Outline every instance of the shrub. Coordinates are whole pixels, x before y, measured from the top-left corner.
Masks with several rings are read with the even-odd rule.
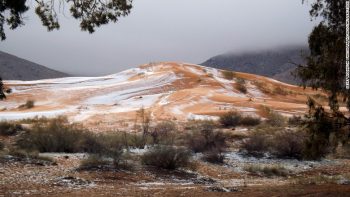
[[[86,159],[81,161],[81,163],[79,167],[79,170],[97,170],[105,168],[109,166],[110,162],[107,160],[102,158],[101,156],[97,155],[91,155]]]
[[[277,87],[275,87],[273,91],[273,94],[286,95],[289,93],[283,89],[279,86]]]
[[[260,124],[261,122],[260,118],[257,118],[249,116],[244,116],[243,118],[242,116],[239,122],[240,125],[249,126],[255,126]]]
[[[222,74],[224,78],[228,80],[232,80],[234,77],[234,72],[225,70],[221,72],[223,73]]]
[[[82,152],[84,151],[81,145],[80,141],[86,139],[86,132],[85,132],[75,125],[68,123],[67,119],[63,117],[59,117],[51,120],[46,123],[35,123],[32,129],[20,136],[16,143],[20,148],[30,150],[36,150],[42,152],[68,152],[66,153]]]
[[[226,142],[227,136],[223,133],[219,131],[214,131],[214,129],[213,125],[208,122],[206,123],[202,123],[202,125],[198,126],[199,130],[193,131],[191,135],[189,136],[188,137],[188,145],[191,150],[195,152],[204,152],[212,150],[223,151],[224,151],[227,146]]]
[[[269,108],[264,106],[264,108],[263,109],[267,116],[267,121],[265,122],[272,126],[279,127],[285,126],[286,122],[285,116],[284,118],[280,113],[276,112]]]
[[[216,150],[210,150],[212,151],[205,152],[202,158],[205,161],[212,163],[220,163],[220,164],[224,163],[224,158],[225,158],[224,154],[221,153],[223,152]]]
[[[19,106],[19,108],[26,109],[30,109],[34,107],[34,101],[32,100],[27,100],[25,104]]]
[[[274,136],[272,145],[273,147],[273,151],[272,151],[275,156],[282,158],[292,158],[301,159],[304,148],[306,137],[304,133],[296,131],[282,131]]]
[[[262,133],[255,132],[246,140],[242,142],[241,149],[242,149],[246,151],[248,155],[259,157],[263,156],[263,154],[269,150],[269,144],[268,137],[264,134],[260,134]]]
[[[142,163],[146,165],[154,166],[155,167],[164,169],[173,170],[181,167],[185,167],[189,165],[190,155],[190,154],[186,149],[182,148],[178,148],[171,146],[164,146],[160,145],[154,147],[143,155],[142,158]]]
[[[176,130],[176,124],[170,121],[163,121],[165,122],[161,122],[154,126],[150,134],[152,136],[154,145],[155,144],[160,144],[158,143],[165,144],[173,144],[174,140],[174,135],[173,135]]]
[[[267,166],[262,166],[258,164],[259,165],[248,165],[244,167],[244,170],[255,174],[269,176],[267,177],[276,176],[286,176],[290,173],[289,172],[287,169],[282,166],[277,165]]]
[[[288,119],[288,124],[294,126],[298,126],[302,124],[303,122],[301,117],[300,116],[296,116],[294,115]]]
[[[237,90],[245,94],[247,93],[247,89],[245,85],[245,83],[246,83],[244,79],[240,78],[237,78],[237,80],[235,86]]]
[[[7,136],[9,136],[17,134],[18,131],[22,130],[22,126],[18,124],[4,121],[1,121],[0,124],[0,135]]]
[[[5,146],[3,142],[1,140],[0,142],[0,150],[3,150]]]
[[[12,90],[13,89],[10,88],[6,89],[6,93],[9,94],[13,93],[12,92]]]
[[[241,115],[237,112],[235,111],[231,111],[229,112],[224,114],[219,117],[219,122],[225,127],[234,127],[238,125],[241,119]]]

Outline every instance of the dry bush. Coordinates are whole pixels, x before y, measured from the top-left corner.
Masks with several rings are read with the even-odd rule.
[[[153,143],[156,144],[173,144],[175,136],[173,135],[175,134],[177,130],[176,125],[174,122],[168,121],[163,121],[165,122],[161,122],[156,125],[151,129],[151,133],[150,134],[153,139]]]
[[[260,118],[256,118],[251,116],[245,116],[241,117],[241,118],[239,122],[240,125],[247,126],[256,126],[260,124],[261,122]]]
[[[181,167],[186,167],[188,166],[190,162],[190,158],[191,154],[187,150],[183,148],[179,148],[172,146],[167,146],[159,145],[154,147],[142,156],[142,163],[146,165],[153,166],[159,168],[171,170],[174,170]]]
[[[16,143],[20,148],[28,150],[36,150],[40,152],[65,152],[69,153],[78,152],[83,152],[80,141],[86,138],[87,133],[80,128],[76,125],[68,123],[68,120],[64,117],[59,117],[44,123],[35,123],[30,131],[27,132],[20,136]]]
[[[206,123],[202,123],[202,124],[198,126],[198,130],[193,131],[188,137],[188,146],[192,151],[197,152],[204,152],[214,150],[220,151],[221,152],[225,150],[227,146],[226,142],[227,136],[222,132],[218,131],[214,131],[214,126],[208,122]]]
[[[263,166],[259,164],[255,164],[257,165],[248,165],[244,167],[244,170],[251,173],[255,174],[262,175],[269,177],[276,176],[282,176],[284,177],[289,175],[290,174],[288,170],[282,166],[276,165],[268,166],[270,165]]]
[[[303,122],[302,117],[294,115],[288,119],[288,125],[297,126],[298,126],[302,125]]]
[[[221,72],[224,78],[228,80],[232,80],[234,77],[234,72],[225,70]]]
[[[221,151],[215,150],[211,150],[209,151],[204,153],[203,157],[202,158],[203,160],[211,163],[220,164],[224,163],[225,156],[224,155]]]
[[[249,138],[244,141],[243,142],[241,146],[241,150],[244,150],[249,155],[257,157],[262,157],[264,154],[265,153],[269,151],[270,145],[270,138],[265,134],[257,132],[254,132]]]
[[[34,107],[34,101],[32,100],[27,100],[25,104],[19,106],[18,108],[23,109],[30,109]]]
[[[22,126],[19,124],[11,122],[3,121],[1,121],[0,124],[0,135],[5,136],[9,136],[16,135],[18,132],[19,131],[23,130]]]
[[[291,158],[302,159],[305,146],[306,134],[302,132],[298,131],[281,131],[274,136],[272,140],[272,153],[276,156],[280,158]]]
[[[244,79],[240,78],[237,78],[237,80],[235,84],[235,88],[242,93],[246,94],[247,93],[247,89],[245,85],[245,83],[246,83]]]
[[[224,114],[219,117],[219,121],[222,126],[227,127],[233,127],[238,126],[239,123],[242,117],[241,114],[235,111],[231,111],[229,112]]]
[[[5,146],[5,145],[1,140],[0,142],[0,150],[3,150]]]
[[[270,88],[266,85],[266,83],[255,81],[252,83],[261,91],[266,94],[272,93],[271,92]]]
[[[263,107],[262,109],[264,114],[266,114],[267,118],[266,123],[272,126],[277,127],[282,127],[286,125],[286,118],[280,114],[281,113],[276,112],[268,107],[264,106]]]
[[[283,89],[279,86],[274,88],[272,93],[274,94],[283,95],[283,96],[288,95],[288,92]]]
[[[110,162],[102,157],[98,155],[91,155],[86,159],[81,161],[81,163],[78,169],[79,170],[98,170],[106,168],[110,165]]]

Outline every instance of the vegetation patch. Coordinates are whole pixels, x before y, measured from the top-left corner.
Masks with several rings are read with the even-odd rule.
[[[5,136],[9,136],[16,135],[19,131],[23,130],[22,126],[19,124],[12,122],[5,121],[1,121],[0,124],[0,135]]]
[[[265,165],[258,164],[254,165],[248,165],[244,167],[244,170],[251,173],[261,176],[273,177],[274,176],[280,176],[285,177],[289,175],[290,173],[287,169],[282,166],[278,165]]]
[[[190,156],[191,156],[190,152],[183,148],[173,147],[175,146],[169,146],[159,145],[154,147],[147,152],[142,156],[142,163],[146,165],[153,166],[155,167],[164,169],[173,170],[177,169],[181,167],[186,167],[189,165],[190,161]]]

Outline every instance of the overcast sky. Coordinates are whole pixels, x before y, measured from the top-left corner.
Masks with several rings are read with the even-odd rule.
[[[26,20],[26,25],[14,31],[7,30],[7,40],[0,43],[0,50],[43,65],[51,68],[69,73],[88,75],[100,75],[114,73],[149,62],[172,61],[200,63],[213,56],[228,52],[239,52],[252,50],[269,49],[282,46],[307,44],[307,38],[316,22],[310,21],[309,12],[309,5],[302,4],[302,0],[134,0],[133,7],[130,15],[125,18],[121,18],[117,24],[110,24],[97,29],[95,33],[91,35],[86,32],[81,32],[77,21],[71,17],[68,12],[60,16],[61,30],[48,33],[32,9],[25,14]]]

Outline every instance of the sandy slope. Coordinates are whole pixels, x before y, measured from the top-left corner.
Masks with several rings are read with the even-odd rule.
[[[306,102],[308,95],[316,95],[321,93],[309,89],[305,89],[280,82],[269,78],[243,73],[235,73],[235,77],[232,81],[225,79],[220,70],[189,64],[166,62],[162,63],[142,65],[138,68],[131,69],[112,75],[100,77],[76,77],[31,81],[5,81],[6,86],[13,90],[6,101],[0,101],[0,119],[19,119],[33,117],[37,115],[50,117],[60,115],[66,115],[73,121],[82,122],[93,125],[107,125],[117,121],[131,121],[135,119],[135,111],[143,107],[149,111],[154,119],[174,119],[178,120],[197,119],[214,119],[223,112],[234,109],[249,114],[260,116],[264,115],[261,110],[264,105],[288,115],[304,113],[307,109]],[[238,91],[236,87],[237,78],[245,79],[248,92],[245,94]],[[35,100],[35,107],[31,109],[19,109],[18,107],[27,100]],[[274,91],[278,88],[284,90],[279,92]]]

